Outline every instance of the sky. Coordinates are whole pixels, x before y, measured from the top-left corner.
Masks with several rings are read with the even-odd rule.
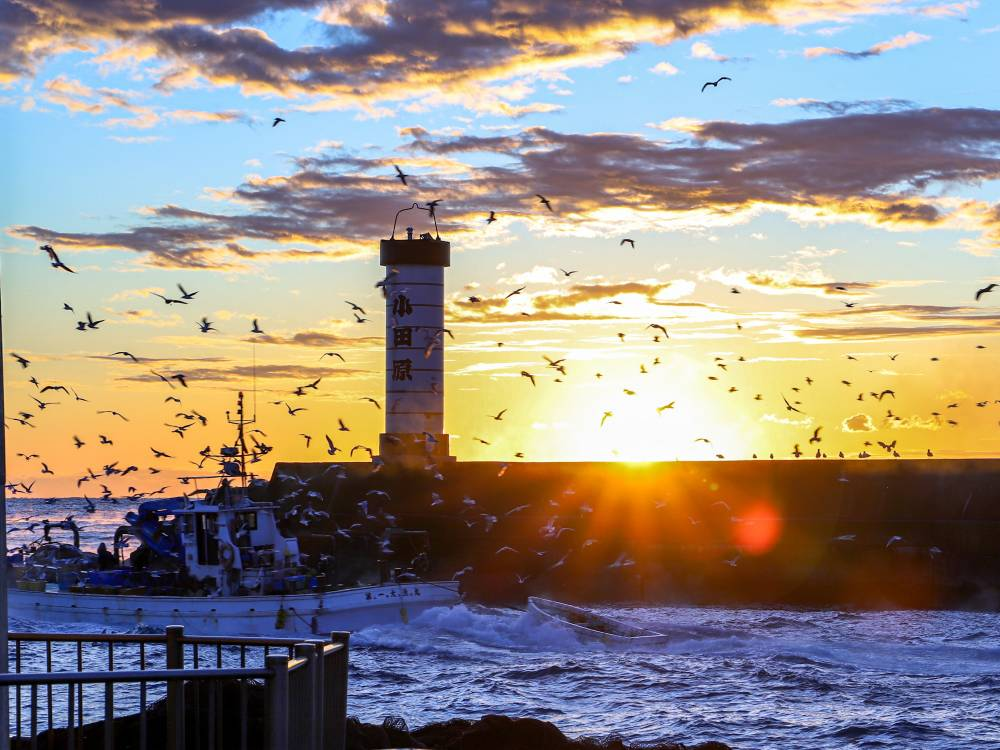
[[[346,456],[355,445],[377,449],[384,404],[384,311],[377,251],[398,209],[437,198],[441,234],[453,247],[446,278],[445,427],[459,460],[695,460],[856,458],[1000,456],[1000,288],[975,299],[976,291],[1000,280],[1000,82],[988,72],[1000,63],[1000,9],[994,2],[921,0],[671,0],[579,4],[499,1],[119,0],[0,0],[0,237],[8,479],[43,495],[174,493],[204,447],[232,440],[225,414],[243,389],[261,441],[274,448],[253,469],[267,477],[275,460],[328,461],[326,434]],[[51,266],[42,245],[51,245],[74,274]],[[198,293],[183,306],[153,295],[179,298],[178,284]],[[124,477],[101,470],[112,463],[138,468]],[[185,374],[187,388],[154,375]],[[77,331],[88,311],[100,326]],[[347,300],[367,310],[359,324]]]

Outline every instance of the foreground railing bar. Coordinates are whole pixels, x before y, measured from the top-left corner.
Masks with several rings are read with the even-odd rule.
[[[22,718],[21,715],[22,709],[21,690],[19,684],[16,689],[16,727],[18,736],[22,736]],[[21,674],[21,643],[17,642],[15,646],[15,672]]]
[[[61,642],[72,643],[82,641],[90,643],[132,643],[165,644],[167,639],[164,634],[108,633],[53,633],[31,632],[10,632],[8,637],[10,642]],[[293,647],[299,640],[292,638],[271,638],[260,636],[213,636],[183,635],[183,642],[192,644],[234,646],[250,646]]]
[[[103,743],[104,750],[114,750],[114,683],[109,681],[105,685],[104,710]]]
[[[53,725],[53,685],[47,686],[47,726],[51,733]],[[46,642],[46,671],[52,672],[52,642]],[[51,737],[49,741],[51,747]]]
[[[75,744],[75,708],[74,706],[75,692],[73,685],[67,685],[67,725],[66,729],[67,735],[67,746],[68,750],[73,748]]]
[[[30,714],[30,728],[31,746],[32,750],[37,750],[38,745],[37,740],[37,685],[32,685],[30,692],[31,699]]]
[[[83,720],[84,704],[83,685],[82,683],[77,686],[78,696],[77,710],[78,712],[78,725],[81,729],[81,742],[82,740],[82,728],[84,724]],[[77,641],[77,672],[83,673],[83,641]]]
[[[248,702],[248,692],[246,680],[240,680],[240,750],[247,750],[247,736]]]
[[[134,643],[138,642],[153,643],[163,643],[167,640],[163,634],[145,634],[125,633],[121,634],[105,633],[56,633],[34,632],[10,632],[8,636],[10,641],[21,642],[73,642],[84,641],[92,643],[105,643],[109,642],[122,643]]]
[[[167,695],[167,750],[184,750],[185,738],[184,707],[185,702],[184,695],[184,682],[167,683],[166,691]],[[165,628],[166,643],[165,648],[165,665],[167,669],[182,669],[184,665],[183,626],[172,625]]]
[[[139,738],[140,750],[147,750],[147,682],[140,682]],[[139,649],[139,663],[140,671],[146,671],[146,643],[141,641]]]
[[[224,668],[222,669],[187,669],[149,670],[143,671],[135,670],[111,672],[64,672],[42,673],[0,674],[0,686],[21,685],[32,686],[54,684],[97,684],[121,682],[125,683],[194,681],[201,682],[216,679],[265,679],[271,674],[267,668]]]
[[[199,747],[202,728],[201,717],[200,683],[196,682],[189,686],[193,693],[194,723],[194,735]],[[192,654],[192,666],[196,671],[200,666],[200,658],[199,643],[194,643],[191,650]],[[186,638],[182,642],[188,642]]]
[[[288,735],[289,724],[288,720],[289,702],[289,672],[287,659],[279,655],[267,655],[266,662],[270,677],[267,683],[268,702],[269,738],[269,750],[289,750]]]

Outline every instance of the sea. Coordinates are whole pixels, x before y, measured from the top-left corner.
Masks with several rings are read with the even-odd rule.
[[[598,612],[673,636],[668,644],[640,649],[611,647],[580,639],[558,626],[542,624],[518,609],[466,605],[429,610],[406,625],[370,627],[352,634],[349,711],[364,721],[378,723],[388,717],[400,717],[412,728],[457,717],[475,719],[489,713],[549,720],[570,737],[616,735],[631,743],[720,741],[738,749],[765,748],[1000,748],[1000,614],[954,611],[861,611],[670,606],[634,603],[594,607]],[[79,500],[44,503],[41,516],[55,520],[73,512],[83,525],[83,547],[110,538],[122,515],[114,506],[82,514]],[[39,502],[14,499],[9,502],[8,528],[38,520]],[[11,630],[46,630],[44,623],[11,620]],[[10,532],[8,547],[18,544],[33,532]],[[71,629],[104,632],[102,627],[81,623]]]

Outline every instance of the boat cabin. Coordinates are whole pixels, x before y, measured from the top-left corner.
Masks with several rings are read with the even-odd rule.
[[[274,505],[253,502],[247,494],[253,483],[245,490],[224,480],[218,488],[208,493],[204,500],[195,500],[174,511],[182,553],[182,560],[188,576],[212,588],[212,593],[229,596],[245,593],[276,593],[305,588],[297,539],[282,536],[278,528]]]

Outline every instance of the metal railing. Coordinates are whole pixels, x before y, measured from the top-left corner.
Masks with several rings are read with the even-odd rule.
[[[333,632],[328,641],[241,637],[186,636],[183,626],[168,626],[163,634],[8,633],[12,674],[0,674],[0,700],[8,707],[11,726],[0,737],[0,748],[68,748],[92,747],[99,732],[104,750],[116,748],[116,731],[133,733],[121,745],[148,750],[151,730],[165,733],[167,750],[241,748],[341,750],[345,743],[349,633]],[[250,708],[251,692],[259,705]],[[154,744],[163,747],[162,734]],[[124,725],[131,718],[135,725]]]

